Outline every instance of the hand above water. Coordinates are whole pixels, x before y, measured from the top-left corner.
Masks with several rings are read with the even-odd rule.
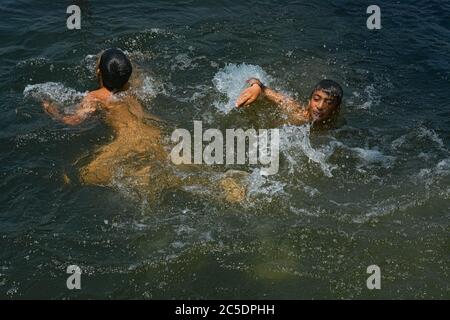
[[[246,89],[242,91],[237,100],[235,104],[236,107],[238,108],[242,106],[247,106],[254,102],[260,95],[262,93],[263,87],[263,86],[260,80],[255,78],[251,78],[246,81],[246,82],[251,86]]]

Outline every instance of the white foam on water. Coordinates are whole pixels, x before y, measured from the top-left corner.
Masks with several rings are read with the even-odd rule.
[[[145,29],[133,35],[127,35],[119,38],[123,41],[123,45],[127,50],[134,51],[144,50],[149,47],[148,40],[152,41],[156,39],[167,38],[174,39],[180,37],[172,33],[163,29],[157,28],[152,28],[148,29]],[[115,46],[114,42],[118,39],[114,39],[112,40],[106,41],[107,44],[111,44],[111,46]]]
[[[280,134],[280,151],[285,156],[289,163],[289,169],[290,173],[294,173],[297,166],[301,165],[299,158],[298,160],[299,155],[303,154],[308,157],[309,160],[319,165],[323,173],[328,177],[332,177],[332,170],[335,168],[327,162],[328,158],[334,151],[334,145],[330,145],[322,149],[316,149],[311,146],[310,135],[310,125],[307,124],[302,126],[282,126]]]
[[[302,216],[308,216],[315,217],[319,217],[321,212],[318,210],[311,210],[304,208],[299,208],[292,206],[290,206],[290,210],[297,215]]]
[[[218,91],[226,96],[226,100],[215,101],[214,105],[220,112],[227,113],[231,111],[235,107],[235,103],[242,90],[246,88],[246,80],[253,77],[261,80],[264,84],[269,85],[272,81],[272,79],[260,66],[247,64],[243,63],[238,65],[230,63],[216,73],[212,81],[217,91]]]
[[[352,95],[347,98],[347,103],[356,107],[356,109],[363,110],[371,110],[371,108],[380,104],[381,97],[378,93],[373,83],[365,87],[363,91],[360,92],[356,91],[352,92]]]
[[[422,169],[417,173],[411,176],[411,180],[416,184],[425,186],[427,190],[431,188],[430,187],[434,185],[438,186],[441,185],[437,182],[445,177],[450,176],[450,157],[445,159],[441,160],[434,166],[430,168],[426,168]]]
[[[192,95],[188,100],[190,102],[195,102],[204,98],[211,89],[211,86],[205,85],[197,85],[194,87],[195,91]]]
[[[176,226],[175,232],[177,235],[178,236],[185,235],[189,235],[195,232],[197,230],[187,225],[182,224],[177,227]]]
[[[428,138],[428,139],[439,147],[439,149],[443,150],[448,151],[445,147],[444,142],[434,130],[423,127],[420,127],[418,130],[418,137],[421,138]]]
[[[415,128],[411,131],[407,133],[392,141],[391,145],[393,149],[397,150],[401,148],[412,148],[416,149],[418,143],[417,139],[423,143],[423,140],[431,142],[428,145],[437,147],[439,150],[444,152],[448,154],[449,150],[445,146],[445,144],[441,137],[433,130],[420,125],[419,127]]]
[[[359,158],[363,161],[363,164],[369,164],[376,163],[380,164],[384,167],[389,167],[392,165],[396,158],[392,156],[388,156],[383,154],[381,151],[374,149],[365,149],[358,147],[354,147],[349,149],[356,153]]]
[[[263,195],[268,196],[264,199],[271,201],[271,196],[278,196],[286,194],[284,190],[286,184],[276,180],[273,180],[267,176],[262,175],[260,169],[254,169],[248,178],[248,196],[250,197],[263,194]]]
[[[362,109],[369,109],[374,105],[378,105],[380,102],[380,96],[378,96],[374,86],[375,85],[371,84],[364,89],[364,95],[366,98],[366,100],[361,106]]]
[[[79,103],[87,93],[82,93],[75,90],[67,87],[60,83],[52,82],[45,82],[47,83],[35,84],[26,86],[23,93],[25,98],[31,98],[35,99],[39,101],[48,100],[55,102],[63,106],[67,107]]]
[[[35,58],[31,58],[18,62],[17,65],[18,67],[29,66],[41,66],[46,64],[49,63],[49,59],[42,57],[33,57]]]
[[[407,135],[403,135],[391,142],[391,145],[394,150],[396,150],[405,145],[406,142],[407,144]]]
[[[96,69],[97,55],[88,54],[84,59],[82,64],[94,78],[96,71]]]
[[[180,38],[181,36],[174,33],[166,29],[154,27],[155,28],[151,28],[145,29],[141,32],[140,31],[140,35],[144,35],[153,37],[162,36],[166,36],[172,38]]]
[[[308,124],[302,126],[282,126],[280,134],[280,151],[288,162],[290,175],[297,172],[302,164],[301,156],[306,156],[309,161],[318,164],[323,173],[327,177],[333,177],[333,173],[339,166],[329,162],[329,159],[337,149],[345,150],[350,154],[354,155],[360,161],[356,168],[375,166],[380,166],[384,168],[390,168],[395,162],[397,157],[385,154],[376,147],[372,148],[352,147],[348,146],[334,138],[318,147],[311,146],[310,133],[311,126]]]
[[[306,185],[304,186],[303,187],[303,191],[307,194],[312,198],[317,196],[321,194],[321,192],[317,189],[313,187]]]
[[[204,60],[208,60],[206,56],[190,57],[185,52],[174,57],[174,62],[171,66],[171,71],[181,70],[181,71],[194,69],[199,66],[197,65],[199,64],[194,61]]]
[[[436,168],[439,174],[449,175],[450,173],[450,158],[448,158],[446,159],[442,160],[437,164]]]
[[[144,30],[144,33],[157,34],[170,34],[170,33],[163,29],[159,28],[152,28]]]
[[[162,83],[159,82],[151,76],[146,74],[143,78],[141,85],[138,87],[133,89],[133,92],[141,99],[147,102],[148,102],[154,98],[159,94],[167,94]]]
[[[363,224],[372,221],[376,220],[383,217],[396,214],[400,212],[404,212],[411,208],[416,207],[423,203],[426,199],[414,197],[415,196],[408,196],[404,198],[392,197],[373,204],[367,207],[367,211],[365,214],[356,216],[352,218],[353,223]],[[428,196],[425,197],[428,198]]]

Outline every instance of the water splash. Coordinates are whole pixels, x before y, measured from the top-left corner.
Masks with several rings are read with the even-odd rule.
[[[93,76],[95,75],[96,69],[97,55],[90,54],[86,56],[82,62],[82,66]]]
[[[151,76],[149,75],[144,75],[142,81],[138,87],[132,89],[133,93],[140,99],[146,102],[149,102],[155,98],[158,94],[162,94],[167,95],[167,93],[165,89],[163,84]]]
[[[194,69],[198,67],[198,63],[196,63],[196,61],[205,60],[207,60],[206,56],[190,57],[189,56],[189,55],[185,53],[180,53],[182,54],[179,54],[174,57],[174,61],[170,68],[172,72],[179,70],[183,71],[187,70],[191,70]]]
[[[271,83],[272,79],[260,66],[254,65],[249,65],[244,63],[239,65],[233,64],[227,64],[227,65],[217,72],[213,79],[213,83],[217,91],[218,91],[226,96],[226,100],[215,101],[214,105],[220,112],[227,113],[235,107],[234,105],[240,93],[246,86],[246,80],[253,77],[257,78],[267,85]]]
[[[376,163],[380,164],[384,167],[387,168],[391,166],[394,162],[396,158],[392,156],[388,156],[383,154],[381,151],[374,149],[366,149],[358,147],[354,147],[356,148],[348,148],[352,151],[355,152],[359,159],[363,161],[363,165],[366,165]]]
[[[72,106],[80,102],[86,94],[67,87],[60,83],[52,82],[46,82],[46,83],[27,85],[24,90],[23,94],[25,98],[31,98],[35,99],[39,101],[48,100],[55,102],[63,106],[67,107]]]
[[[279,196],[285,194],[284,187],[285,189],[286,184],[280,181],[274,180],[267,176],[261,175],[261,169],[255,169],[251,174],[248,179],[249,184],[248,185],[248,194],[249,198],[259,195],[264,195],[266,200],[271,201],[273,196]]]
[[[289,162],[289,172],[292,174],[301,163],[299,157],[303,154],[308,157],[309,160],[319,165],[323,173],[328,177],[332,177],[333,166],[328,163],[327,161],[331,154],[333,153],[334,149],[333,145],[329,145],[332,148],[316,149],[311,146],[310,135],[311,126],[308,124],[301,126],[285,126],[281,128],[280,139],[281,137],[280,150]],[[301,153],[298,153],[300,149]]]

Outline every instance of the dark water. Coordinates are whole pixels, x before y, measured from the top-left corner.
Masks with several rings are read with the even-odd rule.
[[[411,2],[381,1],[382,30],[370,32],[366,27],[368,1],[231,1],[58,1],[2,0],[0,21],[0,112],[0,298],[438,298],[449,298],[450,124],[449,76],[450,72],[450,3],[441,1]],[[94,54],[113,45],[121,48],[146,69],[148,77],[141,92],[146,109],[164,119],[173,126],[192,128],[192,120],[202,120],[205,125],[223,128],[265,126],[271,105],[259,102],[252,111],[226,111],[247,75],[257,74],[272,86],[305,101],[312,86],[325,76],[343,83],[345,94],[343,114],[347,124],[329,132],[309,132],[309,127],[283,127],[280,173],[265,179],[254,172],[251,196],[244,204],[232,205],[199,197],[186,191],[169,191],[156,203],[134,200],[120,184],[106,188],[63,183],[63,173],[76,173],[75,160],[87,156],[109,140],[108,128],[95,119],[71,129],[51,120],[42,111],[38,99],[49,95],[66,105],[88,90],[95,89]],[[82,290],[70,292],[66,287],[66,267],[74,263],[82,269]],[[82,30],[66,30],[66,7],[77,3],[82,9]],[[367,266],[374,264],[381,268],[382,290],[367,290]]]

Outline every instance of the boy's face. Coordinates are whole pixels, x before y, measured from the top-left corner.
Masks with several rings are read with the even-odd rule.
[[[314,121],[322,121],[326,120],[331,117],[334,112],[338,109],[339,105],[338,99],[321,90],[316,90],[312,95],[309,104],[309,112],[311,116]]]

